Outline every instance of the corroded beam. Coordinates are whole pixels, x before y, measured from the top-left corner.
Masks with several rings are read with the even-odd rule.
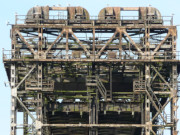
[[[101,49],[98,53],[98,56],[101,56],[101,54],[104,50],[111,42],[115,37],[117,35],[118,31],[115,31],[115,33],[113,35],[107,42]]]
[[[52,47],[58,40],[63,34],[65,32],[64,28],[56,39],[49,47],[46,51],[45,54],[46,54],[50,51]]]
[[[31,46],[21,34],[19,30],[15,29],[15,31],[19,36],[21,40],[25,43],[31,52],[35,55],[36,55],[35,51],[34,50]]]

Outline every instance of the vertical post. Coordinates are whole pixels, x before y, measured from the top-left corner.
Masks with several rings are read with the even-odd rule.
[[[119,59],[122,59],[122,31],[120,29],[119,36]]]
[[[43,55],[44,58],[44,54],[42,50],[43,40],[43,28],[38,28],[38,49],[37,56],[38,54],[37,58],[41,59]]]
[[[27,127],[28,121],[28,115],[26,111],[27,110],[24,110],[23,115],[23,122],[24,126],[23,131],[24,129],[23,134],[24,135],[28,135],[28,125]]]
[[[95,28],[93,28],[93,56],[95,59]]]
[[[69,35],[68,30],[66,30],[66,59],[68,59],[68,53],[69,49],[68,44],[68,33]]]
[[[99,110],[99,94],[97,89],[96,91],[96,103],[95,101],[96,105],[96,124],[98,124],[98,119],[99,121],[98,117],[99,119],[98,115],[99,116],[98,114]]]
[[[150,100],[148,96],[146,94],[145,97],[145,108],[144,113],[145,111],[144,115],[145,113],[145,122],[146,126],[145,131],[145,135],[150,135],[150,124],[151,126],[150,121]],[[150,28],[148,28],[148,24],[146,22],[145,27],[145,54],[144,52],[145,57],[149,57],[147,56],[150,55],[150,51],[149,44],[150,46],[149,39]],[[147,89],[150,85],[150,66],[151,65],[147,64],[145,66],[145,80],[147,87]]]
[[[89,110],[91,110],[89,114],[89,124],[98,124],[98,109],[97,100],[94,98],[93,98],[90,105],[91,109]],[[89,128],[89,135],[98,135],[98,129],[96,128]]]
[[[39,54],[42,50],[43,40],[43,28],[38,28],[38,36],[39,40],[38,44],[38,48]]]
[[[150,28],[147,26],[145,29],[145,56],[151,55],[150,54],[150,45],[149,41],[150,33]]]
[[[38,93],[37,96],[37,100],[38,100],[37,104],[36,113],[37,117],[37,121],[40,121],[38,122],[43,123],[43,116],[42,109],[43,105],[42,100],[42,93]],[[41,125],[40,127],[36,127],[37,131],[37,135],[43,135],[43,131]]]
[[[96,95],[95,97],[94,95],[92,99],[89,100],[91,100],[89,104],[90,108],[89,117],[89,124],[98,124],[98,109],[99,105],[97,104],[100,104],[96,101],[98,101],[98,96]],[[96,128],[89,128],[89,135],[98,135],[98,129]],[[94,77],[96,73],[94,72],[96,71],[95,67],[95,63],[92,63],[92,74]],[[97,95],[97,91],[96,89],[96,93]]]
[[[38,66],[38,87],[41,88],[42,91],[42,63],[39,63]]]
[[[16,121],[17,114],[16,105],[17,107],[17,102],[16,98],[17,94],[17,89],[15,87],[16,83],[15,79],[16,81],[16,70],[14,62],[12,65],[11,63],[11,81],[10,79],[11,83],[11,135],[16,135],[16,125],[17,119]]]
[[[146,123],[145,133],[146,135],[150,135],[150,101],[147,95],[145,95],[145,120],[146,118],[145,125]]]
[[[109,72],[110,78],[109,77],[110,81],[110,89],[109,93],[107,93],[109,98],[110,98],[111,101],[112,99],[112,65],[110,65],[109,70],[110,74]],[[108,91],[107,90],[107,92],[108,92]]]
[[[38,100],[37,104],[36,113],[37,117],[37,121],[41,123],[43,122],[43,118],[42,107],[43,106],[42,101],[42,93],[40,92],[38,93],[37,94],[37,102]],[[39,63],[38,66],[38,88],[40,88],[40,90],[43,90],[42,87],[43,89],[42,84],[42,63]],[[36,127],[37,131],[37,135],[42,135],[43,134],[41,125],[40,127]]]
[[[43,105],[43,122],[44,124],[48,124],[48,118],[47,111],[48,113],[47,108],[47,107]],[[43,129],[45,135],[51,135],[50,131],[50,127],[44,127],[44,131]]]
[[[177,65],[173,64],[172,67],[172,85],[171,94],[172,98],[171,103],[171,122],[173,123],[173,127],[171,127],[171,135],[177,135],[177,120],[176,122],[177,118]]]
[[[145,106],[143,101],[141,104],[141,124],[145,124]],[[144,73],[142,69],[140,69],[139,76],[139,80],[143,80],[144,78],[143,79]],[[145,128],[142,128],[141,131],[141,135],[144,135],[145,131]],[[141,96],[142,99],[143,94],[139,95]]]
[[[171,104],[171,122],[173,123],[173,127],[171,127],[171,135],[177,135],[177,120],[176,122],[177,118],[177,91],[178,93],[177,84],[178,84],[177,79],[177,66],[178,65],[174,64],[172,66],[172,82],[171,97],[172,97]],[[176,59],[176,34],[173,34],[175,33],[175,29],[172,29],[173,32],[172,33],[172,59]]]
[[[17,113],[17,109],[16,111],[17,106],[17,102],[16,98],[17,94],[17,89],[15,88],[16,86],[16,67],[15,63],[12,63],[10,69],[10,75],[11,79],[10,77],[11,93],[11,127],[10,134],[12,135],[16,135],[16,125],[17,119],[16,121]],[[12,58],[16,57],[15,54],[16,48],[15,50],[15,45],[17,42],[15,34],[13,33],[14,31],[14,29],[12,29],[12,47],[11,45],[12,53],[11,51]]]
[[[145,97],[145,111],[144,109],[145,113],[145,125],[146,123],[145,133],[146,135],[150,135],[150,127],[151,129],[150,125],[151,127],[150,118],[150,100],[148,96],[146,94]],[[150,84],[150,66],[151,65],[147,64],[145,66],[145,77],[146,85],[149,86]]]
[[[141,124],[145,124],[144,119],[144,114],[145,112],[144,107],[142,102],[141,104]],[[141,135],[144,135],[144,128],[142,128],[141,131]]]

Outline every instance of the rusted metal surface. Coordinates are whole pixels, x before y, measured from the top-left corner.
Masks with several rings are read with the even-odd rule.
[[[135,8],[131,7],[106,7],[107,8],[103,8],[100,12],[98,16],[98,18],[102,20],[107,19],[115,19],[120,20],[121,11],[139,11],[139,19],[143,19],[141,20],[149,18],[161,19],[161,14],[158,9],[151,7],[138,7],[140,8],[133,7]]]
[[[160,13],[158,9],[151,7],[107,7],[102,9],[97,17],[91,17],[86,9],[79,7],[34,7],[28,11],[27,15],[20,19],[21,16],[16,16],[16,24],[12,26],[11,32],[12,50],[3,50],[3,60],[11,86],[12,96],[11,100],[12,104],[11,109],[11,135],[16,135],[16,130],[21,127],[24,131],[24,135],[30,134],[37,135],[63,135],[67,134],[88,135],[106,135],[113,134],[117,135],[121,134],[126,135],[140,135],[161,134],[165,128],[171,128],[171,135],[177,135],[177,117],[178,83],[177,78],[179,71],[180,55],[176,50],[177,30],[173,23],[172,17],[167,21]],[[137,11],[139,15],[135,17],[126,18],[120,14],[124,11]],[[17,124],[16,116],[18,112],[23,112],[24,124]],[[57,15],[50,16],[51,11],[57,11]],[[165,112],[168,105],[171,113]],[[59,15],[65,11],[67,15]],[[17,23],[22,19],[23,23]],[[35,118],[33,114],[37,114]]]

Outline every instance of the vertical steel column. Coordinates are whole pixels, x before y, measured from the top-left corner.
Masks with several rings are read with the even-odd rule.
[[[145,97],[145,111],[144,109],[145,113],[145,125],[146,123],[145,133],[146,135],[150,135],[150,124],[151,126],[150,119],[150,100],[148,96],[146,94]],[[151,65],[147,64],[145,66],[145,79],[147,87],[147,89],[150,84],[150,66]]]
[[[43,116],[42,109],[43,105],[42,100],[42,93],[40,92],[38,93],[37,94],[37,102],[38,100],[37,105],[36,113],[37,117],[37,121],[39,122],[40,125],[43,121]],[[41,88],[42,91],[42,63],[39,63],[38,66],[38,87]],[[36,126],[37,130],[37,135],[42,135],[43,131],[42,133],[42,127],[37,125],[36,124],[37,128]]]
[[[97,96],[98,95],[94,96],[93,97],[91,100],[90,105],[89,103],[90,107],[89,120],[89,124],[98,124],[98,106],[99,106],[97,102]],[[89,128],[89,135],[98,135],[98,129],[96,128]],[[95,63],[92,63],[92,75],[95,75]],[[98,91],[99,90],[96,90],[96,94]]]
[[[38,45],[38,51],[40,54],[42,50],[43,40],[43,28],[39,28],[38,31],[38,36],[39,40]]]
[[[145,116],[145,125],[146,123],[145,133],[146,135],[150,135],[150,124],[151,126],[150,121],[150,100],[148,96],[146,94],[145,97],[145,111],[144,109],[145,113],[144,112]],[[150,29],[149,30],[148,25],[146,22],[145,27],[145,54],[144,52],[145,58],[147,55],[147,58],[150,54],[150,52],[149,45],[150,45],[149,41]],[[149,64],[145,64],[145,80],[147,87],[148,89],[149,87],[147,86],[150,86],[150,66]]]
[[[43,122],[44,124],[48,124],[48,122],[47,109],[45,105],[43,108]],[[50,127],[44,127],[44,131],[43,129],[45,135],[51,135],[50,131]]]
[[[91,110],[89,114],[89,124],[98,124],[98,108],[97,101],[94,97],[91,102]],[[96,128],[93,128],[89,129],[89,135],[98,135],[98,129]]]
[[[172,66],[172,85],[171,94],[172,98],[171,103],[171,122],[173,123],[173,127],[171,127],[171,135],[177,135],[177,101],[178,99],[177,94],[178,90],[177,85],[178,85],[177,78],[178,77],[177,72],[177,66],[178,65],[174,64]],[[176,30],[174,29],[171,30],[172,38],[172,52],[173,56],[172,59],[176,59],[176,52],[177,54],[176,49]]]
[[[122,59],[122,30],[120,30],[119,33],[119,59]]]
[[[112,99],[112,66],[113,65],[109,66],[109,77],[110,75],[109,79],[110,85],[110,90],[107,90],[107,94],[106,94],[108,102],[109,101],[113,100]]]
[[[11,93],[11,127],[10,134],[12,135],[16,135],[16,125],[17,119],[16,121],[17,117],[16,119],[17,115],[17,109],[16,111],[17,103],[16,97],[17,95],[17,89],[15,88],[16,86],[16,67],[15,63],[11,63],[10,70],[10,77]],[[15,45],[17,42],[16,37],[14,33],[14,29],[12,29],[12,34],[11,32],[12,38],[11,36],[12,40],[12,53],[11,51],[12,58],[13,58],[17,57],[15,55]]]
[[[145,108],[144,102],[142,102],[141,105],[141,124],[145,124],[145,114],[146,112],[144,106]],[[143,79],[144,73],[142,72],[144,72],[139,66],[140,70],[139,75],[139,80],[143,80],[144,78]],[[145,128],[142,128],[141,131],[141,135],[144,135],[145,131]],[[142,99],[143,95],[143,94],[140,95]]]
[[[41,88],[42,91],[42,63],[39,63],[38,66],[38,87]]]
[[[42,110],[43,106],[42,97],[42,93],[38,93],[37,95],[37,99],[38,103],[37,101],[37,106],[36,110],[37,120],[39,123],[37,126],[36,124],[37,134],[38,135],[43,135],[43,131],[41,125],[40,124],[43,123],[43,114]]]
[[[141,104],[141,124],[142,124],[146,123],[144,121],[145,116],[144,115],[145,112],[144,107],[142,102]],[[144,128],[142,128],[141,131],[141,135],[144,135]]]
[[[145,52],[147,56],[150,52],[150,46],[149,48],[150,44],[149,40],[150,34],[150,28],[147,26],[145,29],[145,50],[147,52]]]
[[[27,114],[26,110],[24,110],[23,115],[23,122],[24,126],[23,131],[23,135],[28,135],[28,125],[27,127],[28,121],[28,112]]]
[[[93,57],[95,58],[96,53],[95,52],[95,28],[93,28]]]
[[[69,35],[68,37],[69,32],[68,31],[70,30],[66,30],[66,59],[70,58],[68,56],[69,47],[68,45],[68,41]]]
[[[172,67],[172,83],[171,96],[173,97],[171,101],[171,122],[173,123],[173,127],[171,127],[171,135],[177,135],[177,65],[173,64]]]
[[[17,106],[17,102],[16,98],[17,94],[17,89],[15,88],[16,86],[16,70],[14,62],[12,65],[11,63],[11,81],[10,79],[11,83],[10,81],[11,87],[11,135],[16,135],[16,126],[17,122],[16,124],[17,120],[16,121],[17,117],[16,119],[17,115],[17,109],[16,111]]]

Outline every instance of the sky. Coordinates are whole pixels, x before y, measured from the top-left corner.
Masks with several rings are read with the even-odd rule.
[[[124,7],[143,7],[151,5],[152,7],[156,7],[161,12],[162,16],[170,16],[174,13],[174,25],[180,25],[180,0],[1,0],[0,5],[1,5],[0,12],[0,92],[1,90],[0,99],[0,106],[1,104],[0,113],[0,134],[3,135],[9,135],[10,133],[10,87],[5,87],[4,83],[8,82],[7,76],[4,67],[2,60],[2,48],[7,49],[5,50],[10,50],[11,45],[10,34],[10,30],[11,26],[10,25],[6,26],[8,21],[11,25],[15,23],[15,13],[19,14],[20,15],[26,15],[27,11],[34,6],[38,5],[40,6],[44,6],[48,5],[51,6],[60,4],[62,7],[71,6],[81,6],[87,9],[91,16],[97,16],[100,10],[105,7],[107,6]],[[177,40],[177,46],[179,52],[180,50],[180,39]],[[180,27],[178,27],[178,36],[180,33]],[[178,124],[179,128],[180,131],[180,124]],[[177,112],[180,114],[180,111]]]

